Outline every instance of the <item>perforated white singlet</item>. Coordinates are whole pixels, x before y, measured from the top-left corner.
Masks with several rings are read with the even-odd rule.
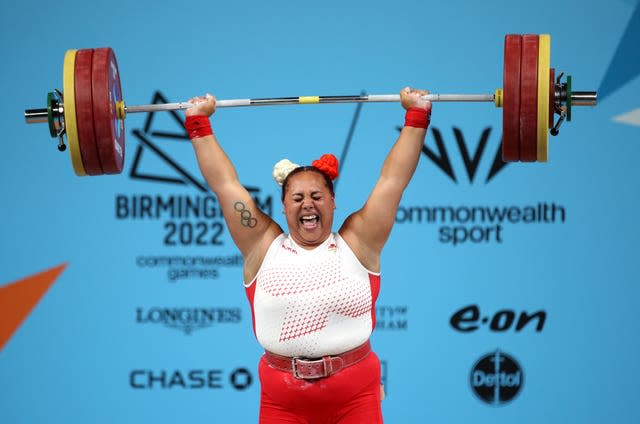
[[[353,349],[368,340],[375,325],[375,302],[379,291],[380,275],[365,269],[339,234],[331,234],[323,244],[312,250],[300,248],[289,235],[281,234],[271,244],[256,277],[245,289],[252,307],[254,331],[259,342],[266,350],[285,356],[299,356],[312,358],[341,353]]]

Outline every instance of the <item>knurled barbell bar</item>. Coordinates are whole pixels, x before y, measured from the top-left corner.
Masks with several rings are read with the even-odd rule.
[[[120,173],[123,168],[125,152],[124,118],[131,113],[182,110],[192,106],[188,102],[127,106],[123,100],[119,73],[115,54],[111,48],[68,50],[65,55],[63,70],[63,92],[56,90],[47,94],[47,108],[25,110],[24,115],[27,123],[48,123],[51,136],[58,139],[58,150],[65,150],[64,136],[66,135],[74,171],[78,175],[95,175]],[[505,162],[528,161],[546,162],[548,157],[548,131],[557,136],[561,122],[571,120],[572,106],[595,106],[597,95],[595,91],[573,92],[571,75],[563,81],[561,72],[556,78],[554,69],[550,67],[550,35],[505,35],[504,52],[503,89],[497,89],[493,94],[430,94],[424,97],[433,102],[491,102],[503,109],[502,157]],[[273,98],[217,100],[216,108],[252,106],[370,102],[400,102],[400,95],[309,96]],[[554,114],[560,115],[554,124]]]

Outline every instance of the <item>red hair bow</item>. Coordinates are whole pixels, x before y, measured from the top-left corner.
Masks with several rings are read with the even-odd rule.
[[[321,158],[312,162],[312,166],[316,167],[329,177],[333,182],[338,176],[338,160],[334,155],[330,154],[324,154]]]

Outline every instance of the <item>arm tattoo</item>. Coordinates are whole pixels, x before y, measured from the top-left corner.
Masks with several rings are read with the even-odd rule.
[[[254,228],[257,224],[257,219],[253,217],[250,211],[246,207],[244,203],[240,201],[234,202],[234,207],[235,211],[239,213],[240,217],[240,222],[242,226],[250,228]]]

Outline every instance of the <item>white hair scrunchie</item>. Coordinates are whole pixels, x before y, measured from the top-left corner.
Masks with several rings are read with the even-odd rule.
[[[300,165],[293,163],[286,158],[281,160],[274,165],[273,172],[273,176],[278,185],[282,186],[284,181],[289,174],[291,172],[295,169],[299,167]]]

